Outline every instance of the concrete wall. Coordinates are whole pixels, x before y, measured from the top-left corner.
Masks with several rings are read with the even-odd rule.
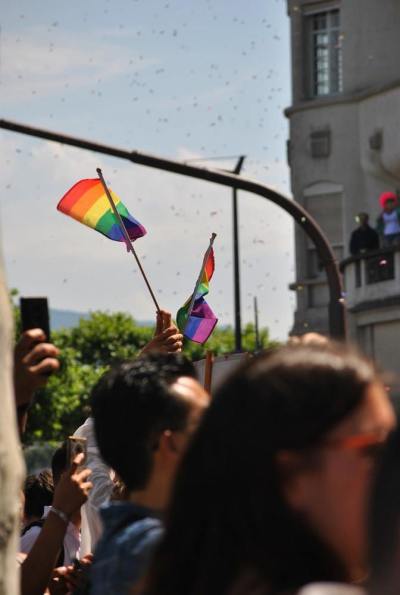
[[[341,4],[343,43],[343,68],[344,92],[352,94],[368,89],[375,86],[386,85],[388,82],[398,80],[400,76],[399,66],[400,44],[400,0],[342,0]]]
[[[290,122],[290,150],[291,184],[294,199],[305,206],[307,190],[317,184],[338,185],[342,187],[342,204],[341,219],[344,256],[348,255],[348,243],[351,232],[356,227],[355,216],[360,210],[370,212],[372,224],[379,212],[378,197],[382,191],[400,189],[400,137],[398,125],[400,121],[400,69],[397,62],[400,52],[400,0],[288,0],[288,13],[291,20],[292,62],[292,85],[293,105],[286,112]],[[343,56],[343,93],[338,95],[308,99],[305,90],[306,73],[304,15],[309,10],[328,10],[340,7]],[[323,304],[323,288],[309,288],[310,284],[321,284],[322,278],[310,280],[307,259],[308,242],[301,230],[295,229],[296,258],[296,283],[305,289],[297,292],[297,308],[293,332],[304,332],[308,330],[327,331],[327,308]],[[329,157],[312,158],[310,136],[314,131],[330,130],[331,147]],[[380,148],[371,149],[371,139],[374,135],[382,140]],[[324,223],[323,213],[319,221],[323,229],[331,227],[329,220]],[[316,291],[320,297],[316,300],[309,299]]]

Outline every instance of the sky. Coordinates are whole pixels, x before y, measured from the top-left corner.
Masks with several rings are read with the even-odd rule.
[[[286,160],[287,121],[282,112],[290,103],[290,44],[286,0],[126,0],[71,0],[67,3],[51,0],[20,0],[2,6],[0,39],[0,77],[1,117],[127,149],[142,151],[209,167],[233,168],[238,155],[246,155],[242,174],[290,196],[289,173]],[[96,177],[96,167],[101,167],[109,185],[149,233],[134,244],[161,306],[174,314],[192,292],[211,233],[218,233],[215,242],[216,268],[208,300],[222,325],[233,324],[232,218],[231,189],[137,165],[121,160],[9,132],[1,131],[1,239],[9,286],[17,288],[21,295],[47,295],[53,308],[85,312],[89,310],[128,311],[138,320],[154,319],[154,307],[133,258],[123,247],[58,212],[55,207],[62,196],[78,179]],[[293,226],[290,217],[276,206],[259,197],[239,191],[242,322],[253,321],[253,296],[258,297],[260,325],[268,327],[273,338],[284,339],[293,324],[294,296],[287,286],[294,280]]]

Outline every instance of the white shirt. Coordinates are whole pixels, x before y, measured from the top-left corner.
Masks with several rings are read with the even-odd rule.
[[[98,449],[94,431],[94,425],[93,418],[90,417],[75,431],[74,436],[87,438],[87,460],[85,467],[91,469],[92,472],[89,479],[93,486],[89,493],[88,500],[81,510],[81,535],[82,539],[81,550],[82,557],[93,552],[103,530],[102,523],[98,511],[101,505],[109,501],[113,488],[113,472],[102,460]]]
[[[80,536],[80,532],[75,525],[70,522],[68,524],[63,543],[64,551],[64,565],[71,565],[76,558],[80,559],[80,547],[81,541]],[[42,529],[43,528],[35,526],[30,529],[21,537],[20,544],[20,551],[26,554],[29,553]],[[44,513],[42,518],[46,518],[48,516],[51,506],[44,506]]]
[[[398,219],[397,211],[395,210],[391,213],[383,212],[384,232],[384,236],[400,233],[400,227]]]

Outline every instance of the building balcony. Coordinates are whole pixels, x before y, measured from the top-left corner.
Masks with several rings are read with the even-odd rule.
[[[400,304],[400,245],[399,247],[382,249],[347,258],[340,263],[340,268],[344,276],[345,297],[348,310],[354,313],[373,309],[377,309]]]

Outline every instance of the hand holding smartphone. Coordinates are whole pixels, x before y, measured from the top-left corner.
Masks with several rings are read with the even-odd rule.
[[[84,467],[86,463],[87,459],[87,439],[82,437],[69,436],[67,440],[67,461],[70,467],[78,454],[83,453],[84,457],[80,464],[79,463],[79,468]]]

